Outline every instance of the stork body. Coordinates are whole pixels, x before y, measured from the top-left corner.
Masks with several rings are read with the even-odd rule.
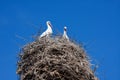
[[[67,40],[68,41],[69,41],[69,37],[67,35],[67,27],[65,25],[64,29],[63,38]]]
[[[40,35],[40,38],[45,37],[45,36],[48,37],[53,33],[52,29],[52,25],[51,25],[50,21],[47,21],[46,23],[48,28],[47,29],[47,30]]]

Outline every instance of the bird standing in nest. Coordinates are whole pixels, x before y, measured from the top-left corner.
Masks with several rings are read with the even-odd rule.
[[[65,25],[64,29],[63,38],[67,40],[68,41],[69,41],[69,37],[67,35],[67,27]]]
[[[40,35],[39,39],[43,37],[48,37],[53,33],[52,28],[51,22],[49,21],[46,22],[47,28],[47,30]]]

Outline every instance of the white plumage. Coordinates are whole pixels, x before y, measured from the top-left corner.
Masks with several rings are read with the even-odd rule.
[[[67,35],[67,27],[65,25],[64,29],[63,38],[67,40],[68,41],[69,41],[69,37]]]
[[[45,36],[48,37],[53,33],[52,30],[52,26],[50,21],[47,21],[46,24],[48,28],[47,29],[47,30],[40,35],[40,38],[45,37]]]

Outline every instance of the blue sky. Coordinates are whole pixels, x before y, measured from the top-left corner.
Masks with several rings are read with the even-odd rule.
[[[19,52],[21,47],[28,42],[32,41],[32,36],[36,35],[38,31],[47,29],[46,28],[46,20],[50,20],[53,26],[54,33],[62,33],[63,31],[63,27],[66,26],[68,27],[68,34],[71,38],[76,40],[78,42],[82,42],[84,45],[88,55],[90,56],[93,61],[94,62],[99,65],[96,74],[100,79],[101,80],[117,80],[119,79],[119,75],[120,69],[119,71],[120,64],[119,60],[120,52],[120,46],[119,48],[120,40],[120,30],[120,1],[118,0],[65,0],[58,0],[60,1],[54,0],[27,0],[15,1],[11,0],[7,1],[5,0],[1,0],[0,3],[0,37],[1,35],[0,42],[0,51],[1,49],[0,58],[0,76],[1,80],[17,80],[18,76],[16,74],[16,68],[17,56]],[[21,36],[21,38],[19,37],[17,36]]]

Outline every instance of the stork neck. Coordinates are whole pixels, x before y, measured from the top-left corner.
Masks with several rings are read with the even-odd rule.
[[[64,34],[65,36],[67,32],[64,30]]]
[[[48,25],[48,30],[51,30],[52,32],[52,28]]]

